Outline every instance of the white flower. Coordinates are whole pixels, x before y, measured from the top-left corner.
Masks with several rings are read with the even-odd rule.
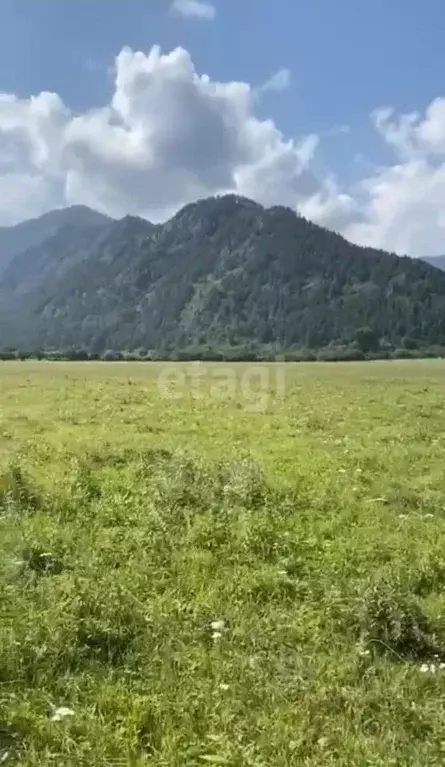
[[[211,628],[214,632],[218,632],[221,633],[225,628],[225,624],[224,620],[219,619],[211,622]]]
[[[219,683],[219,689],[223,691],[227,691],[231,688],[230,687],[229,685],[225,683],[221,683],[220,685]]]
[[[445,669],[445,663],[423,663],[420,667],[421,674],[422,673],[428,673],[434,674],[438,671]]]
[[[357,651],[359,656],[362,657],[369,657],[371,654],[370,650],[365,647],[362,643],[358,643],[357,646]]]
[[[55,709],[53,714],[51,717],[51,721],[60,721],[68,717],[73,716],[75,712],[71,709],[63,706]]]
[[[216,631],[212,633],[212,639],[215,643],[219,641],[219,640],[222,636],[221,632],[218,632]]]

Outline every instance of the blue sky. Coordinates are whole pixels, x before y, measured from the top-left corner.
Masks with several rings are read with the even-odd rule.
[[[214,0],[215,18],[205,20],[173,13],[170,0],[0,0],[0,91],[25,99],[44,91],[55,92],[74,115],[109,104],[115,89],[111,70],[116,56],[125,47],[147,53],[157,44],[165,55],[180,46],[187,51],[197,72],[224,83],[242,81],[258,88],[283,67],[290,72],[290,84],[281,91],[265,91],[254,107],[258,120],[271,119],[287,141],[316,133],[319,143],[311,170],[318,178],[335,176],[336,192],[353,198],[356,220],[337,224],[339,229],[359,240],[400,250],[411,248],[410,241],[389,231],[391,225],[386,221],[384,234],[371,234],[369,227],[374,197],[358,202],[362,190],[355,194],[351,185],[375,179],[380,168],[394,169],[401,162],[400,148],[389,137],[391,125],[377,130],[370,114],[377,108],[392,106],[397,122],[404,113],[419,112],[419,121],[425,120],[425,110],[434,100],[445,96],[445,5],[442,0],[375,0],[368,2],[353,0]],[[441,226],[436,221],[434,238],[412,235],[412,248],[440,246]],[[431,161],[433,170],[437,171],[437,158]],[[414,161],[404,155],[403,162]]]

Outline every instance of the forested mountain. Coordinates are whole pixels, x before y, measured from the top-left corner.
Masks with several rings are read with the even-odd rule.
[[[211,347],[217,349],[232,347],[293,349],[351,345],[361,336],[367,346],[418,347],[445,344],[445,273],[422,261],[353,245],[335,233],[325,230],[283,207],[264,208],[250,200],[231,195],[203,200],[186,206],[165,224],[157,225],[130,216],[118,221],[102,220],[60,227],[41,243],[18,254],[4,271],[0,284],[2,346],[13,345],[22,348],[82,348],[98,354],[106,349],[125,350],[144,349],[162,351]]]

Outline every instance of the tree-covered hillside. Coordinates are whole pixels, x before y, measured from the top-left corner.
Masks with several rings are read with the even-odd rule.
[[[231,195],[211,198],[186,206],[168,222],[157,226],[131,216],[96,227],[66,227],[39,245],[15,257],[4,274],[0,289],[3,308],[3,340],[23,348],[84,348],[97,354],[106,349],[126,350],[143,349],[164,351],[176,349],[244,347],[290,349],[349,345],[355,342],[371,351],[379,346],[412,348],[445,344],[445,273],[422,261],[353,245],[340,236],[311,223],[282,206],[265,209],[249,200]]]

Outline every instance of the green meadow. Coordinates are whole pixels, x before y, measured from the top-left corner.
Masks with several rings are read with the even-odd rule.
[[[331,364],[216,364],[4,362],[0,372],[0,765],[28,767],[102,767],[106,765],[181,767],[224,765],[231,767],[422,767],[445,764],[445,360]]]

